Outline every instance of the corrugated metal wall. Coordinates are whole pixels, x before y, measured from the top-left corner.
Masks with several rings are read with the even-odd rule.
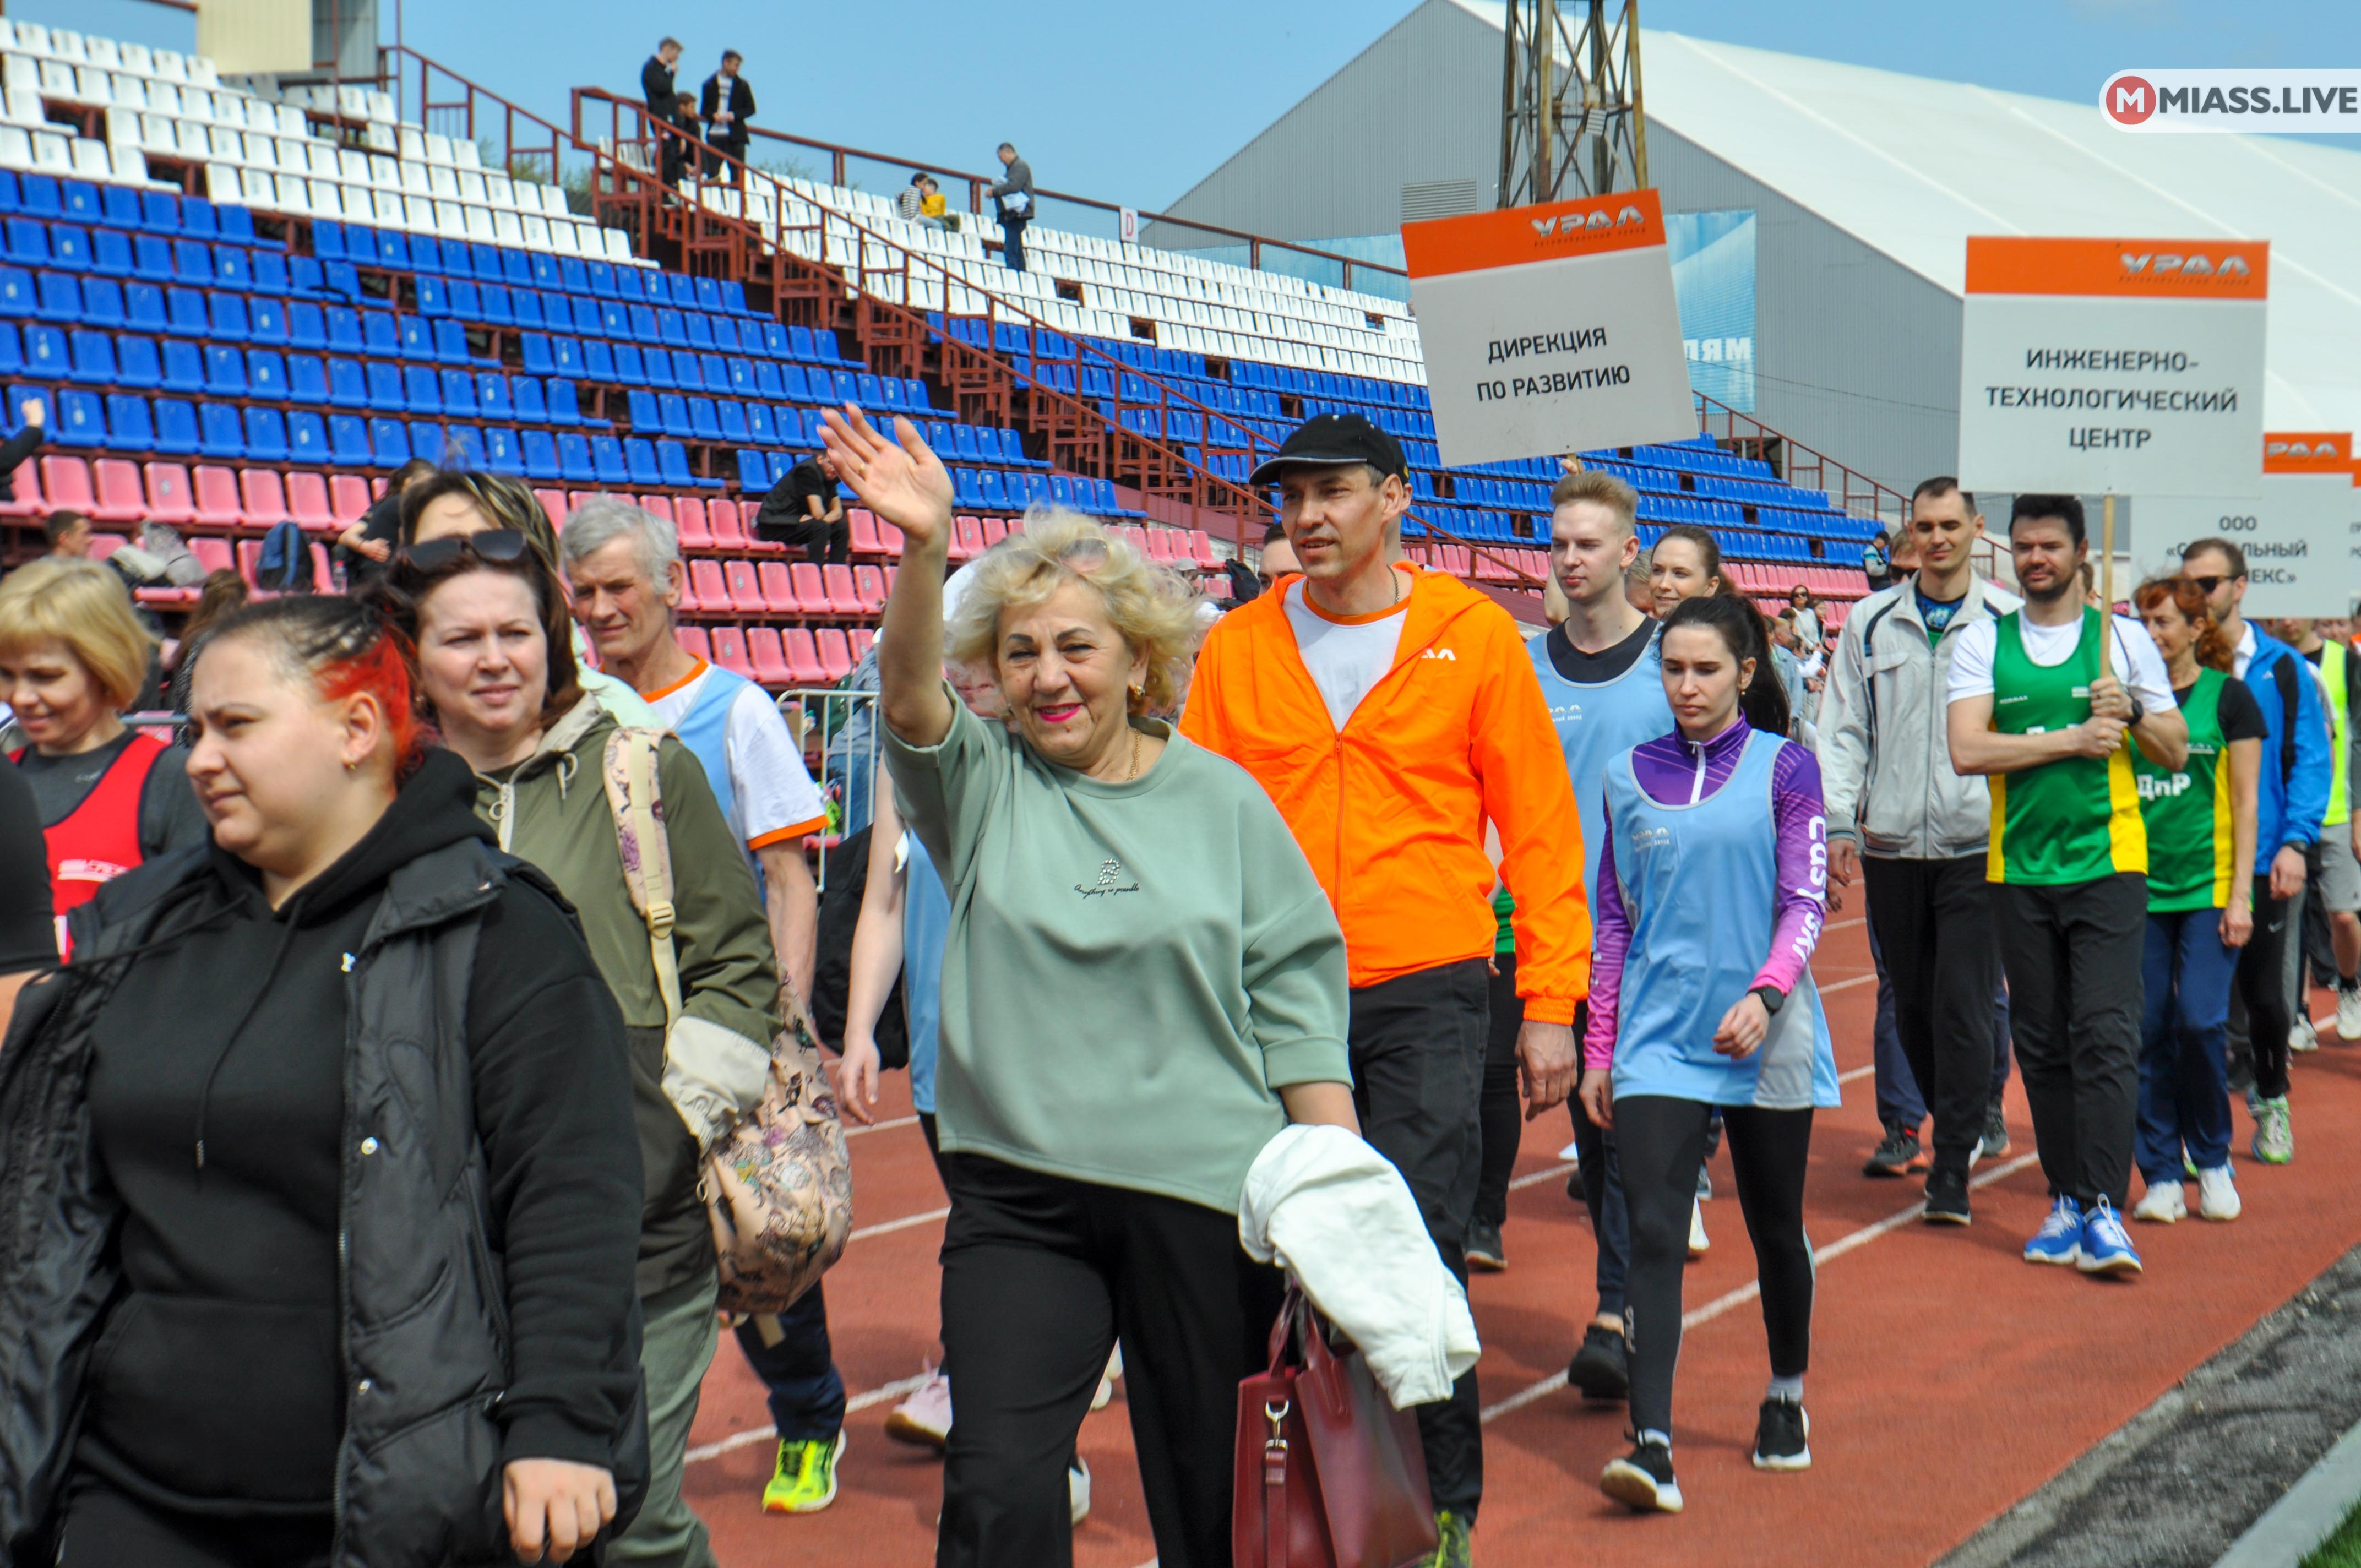
[[[1757,214],[1756,416],[1768,425],[1905,493],[1921,477],[1949,471],[1956,462],[1960,301],[1665,126],[1649,125],[1650,173],[1671,212],[1752,207]],[[1167,210],[1273,237],[1308,239],[1391,232],[1400,225],[1402,185],[1475,178],[1484,207],[1497,200],[1501,31],[1449,0],[1427,0]],[[1204,244],[1176,225],[1148,225],[1149,245]]]

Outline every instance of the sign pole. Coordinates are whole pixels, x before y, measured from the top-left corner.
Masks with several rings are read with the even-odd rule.
[[[2103,519],[2102,614],[2100,660],[2103,675],[2112,675],[2112,621],[2113,618],[2116,517],[2115,494],[2111,490],[2103,496]]]

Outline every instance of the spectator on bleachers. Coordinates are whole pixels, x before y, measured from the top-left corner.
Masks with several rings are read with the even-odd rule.
[[[904,190],[897,194],[895,201],[897,215],[906,221],[915,222],[920,217],[924,203],[924,186],[928,177],[922,171],[913,173]]]
[[[651,1472],[647,1500],[607,1562],[712,1564],[704,1527],[680,1496],[686,1445],[716,1338],[716,1247],[697,1187],[706,1157],[763,1095],[779,1023],[776,964],[758,896],[733,832],[692,752],[666,733],[653,761],[675,885],[670,958],[678,974],[676,1021],[656,967],[654,941],[628,880],[605,780],[615,719],[579,689],[564,587],[546,558],[507,529],[410,545],[385,579],[398,623],[414,648],[423,707],[450,747],[476,771],[476,812],[495,828],[501,848],[539,866],[575,906],[597,966],[620,1007],[631,1054],[645,1183],[639,1266]],[[431,503],[445,480],[420,488]]]
[[[426,747],[399,652],[378,617],[342,596],[287,596],[242,613],[206,652],[194,692],[203,728],[191,761],[214,826],[215,853],[178,856],[72,919],[82,988],[7,1085],[12,1177],[32,1190],[6,1216],[11,1288],[0,1329],[22,1395],[76,1420],[13,1422],[0,1461],[29,1527],[56,1523],[60,1560],[144,1564],[324,1563],[335,1552],[373,1563],[578,1558],[645,1475],[631,1348],[634,1165],[631,1072],[620,1020],[563,906],[484,843],[465,765]]]
[[[1807,587],[1798,583],[1791,590],[1787,612],[1792,618],[1795,632],[1801,644],[1806,647],[1818,647],[1823,640],[1823,624],[1816,598]]]
[[[46,404],[42,399],[27,398],[18,406],[22,427],[17,433],[0,443],[0,503],[15,501],[14,479],[16,468],[28,460],[45,439]]]
[[[174,713],[188,713],[192,674],[207,638],[216,624],[245,607],[250,596],[243,576],[225,567],[209,573],[203,580],[198,600],[182,625],[170,662],[170,701]]]
[[[1035,201],[1033,181],[1029,166],[1011,143],[1003,142],[996,154],[1005,171],[1004,179],[990,185],[986,192],[996,201],[999,221],[1004,232],[1003,261],[1013,271],[1027,270],[1022,232],[1034,215]]]
[[[918,215],[919,221],[955,233],[960,229],[959,216],[949,212],[947,200],[942,193],[939,184],[932,175],[923,175],[919,182],[922,197]]]
[[[1880,529],[1872,540],[1864,544],[1862,551],[1862,567],[1868,581],[1869,591],[1874,593],[1891,586],[1893,577],[1890,537],[1886,531]]]
[[[418,487],[414,506],[406,495],[401,525],[402,550],[445,538],[501,532],[520,537],[557,575],[559,552],[555,529],[537,498],[524,485],[498,476],[431,470],[429,482]],[[652,707],[631,686],[609,673],[588,667],[588,644],[578,622],[569,620],[569,637],[580,686],[624,727],[664,729]]]
[[[44,538],[50,554],[60,558],[79,560],[88,558],[95,534],[89,519],[83,513],[70,510],[60,510],[48,514],[43,524]]]
[[[759,539],[805,550],[813,565],[849,564],[851,556],[851,530],[838,484],[839,476],[830,455],[824,451],[797,462],[763,499],[758,510],[754,532]]]
[[[743,164],[750,135],[746,123],[757,112],[753,93],[739,73],[743,56],[734,49],[722,52],[719,70],[703,83],[700,115],[709,127],[706,139],[711,150],[705,157],[705,172],[708,179],[721,177],[723,154]]]
[[[116,574],[97,562],[50,557],[27,564],[0,582],[0,696],[13,709],[11,758],[33,787],[48,839],[56,908],[61,915],[93,897],[101,884],[170,850],[204,841],[208,829],[184,773],[188,752],[126,728],[119,716],[136,703],[155,656],[155,642],[135,613],[129,592]]]
[[[403,493],[413,484],[440,471],[436,464],[414,456],[393,473],[383,497],[375,501],[361,518],[342,531],[335,543],[346,568],[347,586],[354,587],[377,574],[390,559],[400,538],[400,523]]]
[[[706,155],[697,152],[702,137],[696,94],[682,93],[676,95],[669,122],[679,134],[661,137],[660,176],[666,186],[676,190],[695,168],[697,159]]]
[[[675,71],[684,46],[675,38],[667,37],[661,40],[654,52],[643,65],[641,79],[644,104],[652,118],[670,119],[677,95]]]

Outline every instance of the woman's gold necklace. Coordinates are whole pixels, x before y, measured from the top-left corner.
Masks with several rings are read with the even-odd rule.
[[[1125,782],[1132,782],[1138,777],[1141,748],[1140,732],[1137,728],[1132,728],[1131,732],[1133,743],[1131,750],[1130,766]]]

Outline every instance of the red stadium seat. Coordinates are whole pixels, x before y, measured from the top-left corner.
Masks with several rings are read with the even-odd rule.
[[[115,551],[125,547],[131,542],[124,535],[113,533],[93,533],[87,548],[87,558],[93,561],[104,561],[109,558]]]
[[[707,523],[705,502],[695,498],[683,498],[674,501],[673,511],[680,548],[686,551],[707,551],[712,549],[715,542]]]
[[[760,614],[766,610],[761,586],[752,562],[741,559],[725,562],[723,565],[729,608],[742,613]]]
[[[988,546],[983,542],[980,520],[972,516],[958,516],[954,520],[952,535],[949,546],[949,559],[955,563],[964,563],[983,553]]]
[[[881,543],[884,554],[891,558],[898,559],[904,549],[904,538],[898,527],[881,520],[877,525]]]
[[[200,535],[187,541],[192,553],[207,573],[223,570],[236,570],[236,564],[228,542],[218,537]]]
[[[887,591],[884,575],[878,567],[872,565],[856,565],[852,570],[855,591],[861,602],[862,614],[874,614],[882,609]]]
[[[875,633],[866,627],[856,627],[849,630],[848,638],[850,650],[857,662],[865,657],[875,641]]]
[[[868,613],[869,609],[858,592],[851,569],[849,565],[830,564],[822,568],[824,590],[829,611],[833,614],[852,617]]]
[[[997,517],[986,517],[979,520],[981,538],[986,549],[995,546],[1007,537],[1010,532],[1009,521]]]
[[[554,530],[562,532],[570,513],[570,507],[567,495],[563,489],[535,488],[533,493],[550,520]]]
[[[81,457],[52,455],[40,458],[42,493],[46,498],[50,510],[68,510],[92,514],[96,503],[89,468]]]
[[[236,476],[229,469],[214,466],[199,466],[192,474],[194,491],[194,521],[213,526],[234,527],[243,520],[243,510],[239,499]]]
[[[38,464],[32,458],[17,465],[13,477],[13,499],[0,503],[0,517],[30,518],[44,514],[49,508],[40,489]]]
[[[326,483],[322,475],[306,472],[291,472],[285,477],[287,508],[291,517],[309,530],[333,532],[339,527],[331,509]]]
[[[820,568],[807,562],[799,562],[788,566],[790,578],[800,612],[808,615],[825,615],[830,613],[828,595]]]
[[[642,494],[633,498],[641,508],[667,521],[675,521],[672,499],[665,496]]]
[[[767,687],[784,687],[793,684],[793,677],[785,657],[778,630],[766,625],[748,628],[746,635],[748,653],[758,681]]]
[[[266,469],[244,469],[238,475],[243,519],[249,527],[267,528],[290,518],[281,477],[278,471]]]
[[[873,512],[863,508],[851,508],[847,513],[852,551],[857,554],[873,555],[884,553],[878,522]]]
[[[697,659],[710,662],[710,647],[708,633],[704,627],[697,625],[683,625],[676,628],[675,633],[676,640],[683,650]]]
[[[777,561],[764,561],[758,565],[758,578],[767,611],[772,614],[792,616],[802,612],[786,564]]]
[[[740,531],[745,542],[739,547],[761,554],[784,554],[787,547],[782,543],[757,537],[755,528],[760,513],[760,502],[749,500],[736,504]],[[718,503],[708,502],[708,514],[712,512]],[[717,538],[719,532],[717,524]]]
[[[749,679],[754,679],[754,671],[747,654],[743,632],[737,626],[715,626],[710,631],[711,663]]]
[[[124,459],[99,459],[94,466],[95,498],[88,514],[96,521],[130,523],[144,521],[148,515],[137,465]]]
[[[730,595],[721,562],[704,558],[689,563],[688,585],[686,596],[694,603],[685,603],[684,608],[711,612],[725,610],[730,607]]]
[[[374,503],[367,481],[359,477],[340,474],[332,476],[329,480],[330,510],[340,522],[347,524],[360,521]],[[551,513],[554,523],[563,521],[563,507],[553,509]]]
[[[782,648],[795,685],[807,686],[819,685],[828,679],[818,659],[813,634],[808,629],[794,628],[782,631]]]
[[[144,470],[147,501],[147,516],[151,521],[176,525],[187,524],[194,518],[194,510],[187,471],[180,464],[155,462],[145,465]]]
[[[1189,536],[1192,558],[1201,568],[1210,569],[1222,565],[1221,557],[1215,553],[1208,532],[1202,530],[1191,530]]]
[[[854,662],[844,630],[837,628],[824,628],[814,633],[816,650],[825,680],[831,684],[840,680],[851,670]]]
[[[725,553],[743,554],[754,549],[754,543],[744,529],[739,504],[726,499],[707,502],[708,521],[714,547]]]

